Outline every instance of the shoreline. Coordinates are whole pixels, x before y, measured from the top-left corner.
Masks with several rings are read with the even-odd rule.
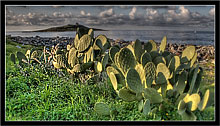
[[[13,36],[7,35],[7,39],[9,39],[13,41],[14,42],[25,45],[43,46],[52,47],[52,46],[58,44],[59,42],[61,47],[66,48],[67,45],[71,43],[73,43],[74,39],[73,37],[58,37],[60,36],[54,37],[42,37],[38,36],[32,37],[27,37]],[[203,61],[207,62],[210,60],[215,60],[215,47],[212,45],[193,45],[195,46],[197,51],[198,57],[197,57],[199,61]],[[194,44],[186,44],[172,43],[168,43],[166,49],[167,50],[177,55],[181,55],[183,50],[188,46]],[[118,45],[121,47],[124,47],[131,43],[133,41],[126,41],[122,39],[118,39],[114,40],[115,39],[109,39],[110,42],[112,46],[117,44]],[[157,46],[158,48],[160,44],[160,43],[156,42]],[[141,41],[142,45],[147,42],[145,42]]]

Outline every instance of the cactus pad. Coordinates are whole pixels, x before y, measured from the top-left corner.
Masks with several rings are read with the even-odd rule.
[[[126,80],[126,82],[130,90],[136,93],[141,93],[143,90],[144,84],[143,86],[142,81],[139,75],[139,74],[135,69],[131,68],[127,73]]]
[[[144,50],[148,51],[146,52],[157,51],[157,46],[155,41],[153,40],[149,40],[144,46]]]
[[[102,72],[102,66],[101,62],[95,61],[94,66],[96,72],[98,73]]]
[[[89,29],[88,34],[91,38],[94,38],[94,30],[93,29]]]
[[[76,60],[77,56],[76,58],[77,52],[77,51],[74,47],[70,49],[68,56],[68,64],[72,65],[70,66],[72,67],[76,64]]]
[[[114,90],[117,90],[117,80],[115,74],[112,72],[110,72],[110,76],[109,77],[113,86]]]
[[[206,89],[206,91],[201,102],[199,103],[198,107],[200,111],[203,111],[206,107],[209,100],[210,94],[209,88],[207,91]]]
[[[162,53],[165,51],[167,43],[167,38],[168,37],[164,36],[161,42],[159,52]]]
[[[145,88],[148,87],[150,87],[153,81],[154,79],[155,81],[156,69],[156,68],[154,64],[152,63],[154,62],[148,62],[144,67],[146,80],[147,86],[145,86]]]
[[[190,67],[192,67],[196,61],[197,59],[197,53],[196,51],[193,57],[190,62]]]
[[[149,99],[151,103],[161,103],[163,101],[162,96],[158,93],[156,89],[152,88],[145,88],[144,91],[144,97],[145,99]]]
[[[200,96],[198,94],[194,94],[190,95],[188,94],[183,98],[185,99],[183,99],[185,103],[192,102],[192,106],[191,111],[195,111],[197,108],[200,101]]]
[[[125,77],[125,75],[130,68],[135,68],[136,64],[136,61],[133,54],[132,53],[128,48],[122,48],[119,52],[118,58],[117,61],[120,69],[124,75]]]
[[[110,115],[110,111],[109,106],[102,102],[97,102],[94,107],[94,109],[98,114],[103,115]]]
[[[148,115],[151,110],[150,105],[150,101],[151,100],[147,99],[146,100],[144,103],[143,109],[143,113],[144,115]]]
[[[184,50],[182,53],[181,60],[183,63],[191,60],[195,54],[196,50],[195,51],[195,46],[189,46],[185,49]]]
[[[103,68],[101,69],[105,70],[106,65],[108,64],[108,60],[109,58],[108,54],[105,54],[103,58],[102,56],[101,64],[102,62],[102,66]]]
[[[80,42],[79,39],[80,41],[79,36],[77,33],[74,39],[74,47],[78,49],[78,47]]]
[[[176,89],[178,93],[182,94],[184,92],[187,82],[186,84],[187,77],[187,73],[188,72],[184,71],[178,76],[178,80],[177,83],[175,87],[175,91]]]
[[[100,35],[96,37],[94,43],[94,50],[100,50],[100,48],[96,45],[96,41],[101,41],[103,47],[108,41],[108,40],[106,36],[104,35]]]
[[[171,72],[174,72],[180,65],[180,60],[179,56],[174,56],[171,60],[168,67]]]
[[[156,51],[151,51],[150,54],[153,62],[154,58],[155,58],[161,55]]]
[[[165,83],[169,78],[170,76],[170,72],[166,65],[162,63],[160,63],[157,65],[156,74],[156,83],[159,84]]]
[[[17,57],[20,62],[23,61],[27,61],[27,59],[25,55],[21,52],[17,52]]]
[[[79,50],[79,52],[83,52],[87,50],[92,42],[92,38],[88,35],[86,34],[84,35],[80,38],[77,50]]]
[[[164,57],[162,56],[157,56],[159,57],[155,57],[153,61],[153,62],[155,65],[156,67],[159,63],[163,63],[166,64],[166,61]]]
[[[136,94],[132,93],[129,89],[123,88],[119,90],[119,97],[123,99],[123,100],[129,102],[137,100],[136,99]]]
[[[178,105],[178,112],[180,115],[184,113],[186,110],[186,102],[185,104],[184,100],[181,100]]]
[[[141,63],[144,67],[147,63],[152,61],[151,55],[147,52],[146,52],[142,54],[141,59]]]
[[[141,57],[143,52],[144,52],[142,48],[142,44],[141,44],[140,40],[137,39],[134,43],[133,47],[134,49],[135,56],[138,62],[140,62]]]
[[[120,51],[121,50],[114,46],[109,49],[109,54],[110,58],[113,63],[115,62],[114,59],[116,53]]]
[[[15,64],[16,63],[15,54],[11,54],[11,61]]]

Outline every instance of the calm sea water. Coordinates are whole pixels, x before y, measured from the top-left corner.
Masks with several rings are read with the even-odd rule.
[[[107,37],[115,40],[118,39],[122,39],[128,41],[133,41],[137,39],[146,42],[149,40],[155,40],[156,42],[160,42],[165,34],[167,37],[167,39],[169,43],[189,44],[202,45],[214,45],[214,32],[212,31],[187,31],[167,30],[131,30],[127,31],[123,30],[117,30],[115,31],[95,31],[95,36],[102,34],[106,35]],[[62,32],[25,32],[18,32],[12,31],[14,32],[7,32],[6,34],[8,35],[26,37],[38,36],[43,37],[58,37],[56,36],[63,37],[75,37],[75,33],[74,31]]]

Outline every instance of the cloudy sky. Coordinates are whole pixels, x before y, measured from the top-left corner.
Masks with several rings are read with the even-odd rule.
[[[208,30],[214,31],[214,19],[215,7],[213,6],[174,6],[135,6],[122,6],[118,5],[112,6],[63,6],[46,5],[48,6],[6,6],[6,29],[9,31],[18,31],[42,29],[55,26],[59,26],[78,23],[91,27],[101,28],[109,30],[149,30],[171,29]]]

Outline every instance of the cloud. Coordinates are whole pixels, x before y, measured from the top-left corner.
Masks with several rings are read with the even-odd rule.
[[[215,8],[211,8],[213,9],[210,9],[209,14],[210,16],[214,16],[215,14]]]
[[[134,20],[133,19],[135,18],[136,9],[137,11],[136,7],[133,7],[129,14],[130,19]]]
[[[91,16],[91,14],[89,13],[85,14],[87,13],[83,10],[79,12],[81,13],[80,14],[83,16]]]
[[[110,9],[100,12],[99,16],[102,17],[109,17],[113,15],[114,13],[113,8],[110,8]]]

